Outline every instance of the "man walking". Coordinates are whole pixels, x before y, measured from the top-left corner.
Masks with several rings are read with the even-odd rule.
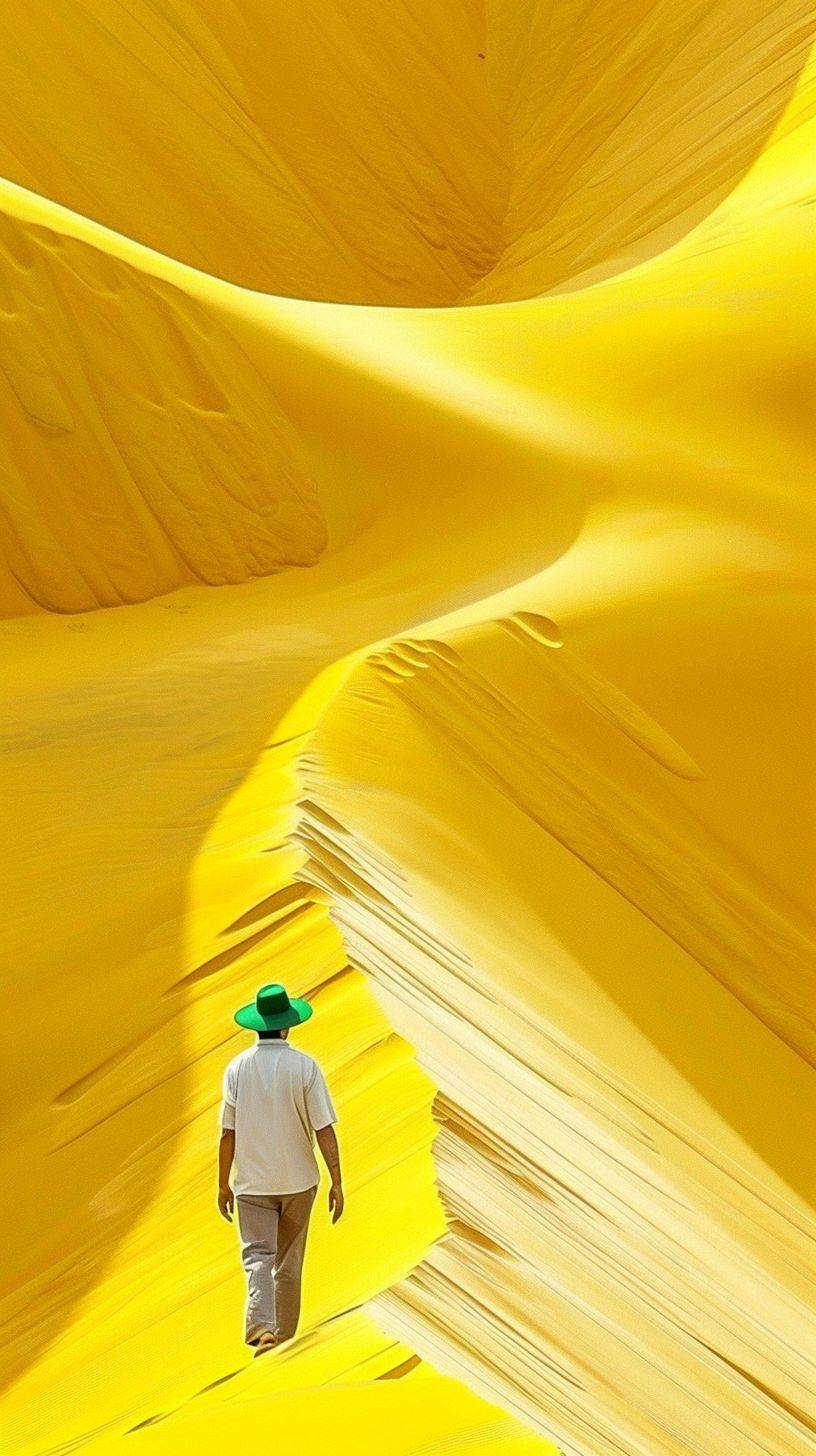
[[[323,1074],[316,1060],[288,1044],[289,1029],[309,1019],[313,1009],[304,999],[290,999],[282,985],[268,984],[259,989],[254,1002],[240,1008],[233,1018],[241,1026],[258,1032],[258,1043],[234,1056],[224,1071],[220,1120],[218,1209],[229,1222],[236,1204],[242,1256],[248,1287],[244,1337],[257,1356],[294,1336],[300,1311],[302,1267],[309,1222],[319,1177],[313,1146],[315,1136],[330,1174],[329,1207],[335,1224],[344,1208],[338,1145],[333,1125],[338,1120]],[[234,1190],[229,1180],[234,1159]]]

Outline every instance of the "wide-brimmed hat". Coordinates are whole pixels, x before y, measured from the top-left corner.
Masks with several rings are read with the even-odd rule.
[[[313,1007],[303,999],[290,998],[282,985],[273,983],[265,985],[258,990],[255,1001],[240,1008],[234,1015],[234,1020],[242,1027],[256,1031],[273,1030],[294,1026],[306,1021],[312,1014]]]

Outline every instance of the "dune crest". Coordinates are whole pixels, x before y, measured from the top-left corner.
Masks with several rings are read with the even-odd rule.
[[[770,9],[758,0],[699,0],[679,8],[669,0],[627,0],[619,5],[571,0],[472,0],[441,8],[431,0],[402,0],[387,8],[326,0],[317,12],[251,0],[217,6],[180,0],[167,7],[143,0],[112,10],[108,0],[30,0],[7,17],[8,67],[0,130],[0,174],[153,249],[241,286],[296,297],[369,304],[431,306],[525,298],[609,276],[664,250],[715,208],[758,156],[788,99],[813,39],[813,16],[805,0],[784,0]]]

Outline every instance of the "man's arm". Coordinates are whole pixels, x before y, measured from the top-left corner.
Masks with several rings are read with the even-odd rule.
[[[228,1221],[232,1221],[234,1205],[234,1196],[229,1180],[235,1149],[235,1130],[231,1128],[222,1128],[218,1157],[218,1208],[223,1217]]]
[[[331,1179],[329,1194],[329,1208],[332,1214],[332,1223],[336,1223],[343,1213],[344,1199],[338,1142],[333,1125],[328,1125],[315,1130],[316,1139]]]

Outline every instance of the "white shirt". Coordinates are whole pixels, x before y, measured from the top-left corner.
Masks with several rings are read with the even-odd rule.
[[[303,1191],[318,1184],[319,1173],[313,1147],[313,1132],[338,1120],[323,1074],[316,1060],[280,1039],[263,1040],[234,1056],[224,1071],[220,1119],[222,1128],[235,1128],[235,1146],[233,1187],[235,1194],[285,1194]]]

